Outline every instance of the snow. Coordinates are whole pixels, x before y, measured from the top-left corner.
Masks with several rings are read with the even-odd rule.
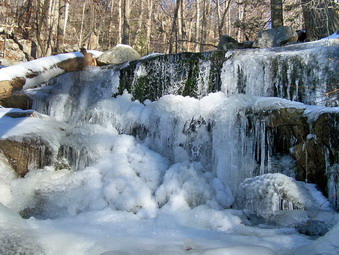
[[[336,31],[336,32],[329,36],[321,39],[322,40],[334,39],[338,39],[339,37],[339,30]]]
[[[39,73],[39,75],[35,77],[31,78],[26,78],[26,82],[23,88],[26,89],[37,85],[47,81],[52,78],[61,74],[65,71],[56,66],[57,63],[67,60],[72,58],[83,57],[83,54],[79,52],[72,52],[74,53],[57,54],[59,55],[50,56],[26,62],[0,69],[0,81],[12,80],[17,77],[25,77],[25,74],[32,73]],[[95,56],[93,57],[98,57],[102,52],[91,50],[87,51]]]
[[[137,141],[132,136],[122,135],[111,127],[104,127],[94,124],[74,126],[45,115],[15,119],[4,116],[5,112],[22,110],[1,108],[1,128],[5,127],[4,123],[11,123],[12,129],[6,128],[5,137],[33,135],[44,136],[48,140],[72,146],[80,152],[90,154],[93,161],[87,166],[83,165],[78,172],[62,169],[57,171],[52,167],[33,170],[22,179],[17,179],[12,175],[9,167],[1,168],[0,175],[1,180],[0,193],[2,224],[7,226],[9,236],[15,235],[17,230],[25,240],[29,240],[29,245],[13,238],[13,242],[21,242],[20,249],[27,251],[34,249],[34,255],[42,251],[49,254],[136,254],[207,254],[289,254],[289,250],[313,243],[310,239],[298,234],[292,229],[267,229],[243,226],[246,218],[241,211],[221,209],[221,201],[229,199],[229,192],[220,179],[205,171],[199,163],[184,161],[173,164],[167,159]],[[154,115],[154,110],[167,114],[172,113],[181,114],[183,118],[202,107],[201,113],[208,115],[213,113],[216,107],[231,107],[231,101],[226,101],[222,93],[217,93],[201,100],[176,96],[168,96],[146,106],[131,100],[128,94],[111,100],[122,107],[123,114],[135,112],[131,115],[143,119],[150,118],[145,114]],[[273,102],[283,105],[291,105],[290,101],[249,97],[251,102],[263,109],[271,107]],[[304,195],[296,189],[292,192],[290,178],[279,175],[283,182],[286,192],[291,192],[292,197]],[[245,96],[235,96],[232,102],[246,104]],[[25,215],[36,214],[27,220],[21,219],[17,212]],[[10,225],[12,221],[9,215],[17,218],[15,228]],[[209,100],[213,101],[216,105],[212,107]],[[298,103],[291,104],[301,107]],[[83,164],[84,159],[77,164]],[[0,242],[0,248],[5,246]],[[330,236],[329,243],[334,237]]]
[[[246,178],[241,184],[238,197],[238,204],[239,208],[244,208],[253,212],[258,215],[273,215],[282,210],[291,210],[295,209],[304,210],[310,210],[313,208],[321,208],[326,200],[314,186],[310,185],[306,186],[303,182],[297,182],[292,178],[279,173],[273,174],[266,174],[251,178]],[[325,208],[329,208],[327,204],[323,209]]]
[[[0,108],[0,137],[20,141],[25,137],[44,139],[55,152],[55,160],[61,167],[47,166],[42,169],[33,169],[23,178],[17,178],[4,155],[0,154],[0,254],[70,254],[74,255],[115,254],[209,254],[276,255],[299,254],[337,254],[338,224],[324,236],[314,240],[297,232],[293,225],[303,223],[311,217],[333,225],[338,222],[338,214],[332,210],[314,186],[301,184],[284,175],[266,173],[268,166],[262,166],[263,175],[253,178],[251,171],[257,166],[253,159],[253,139],[247,139],[242,128],[246,126],[245,110],[267,111],[284,107],[303,109],[309,118],[316,118],[317,114],[338,110],[326,107],[310,106],[284,99],[246,95],[228,95],[222,92],[212,93],[200,99],[171,95],[164,96],[155,102],[140,102],[132,100],[132,96],[126,92],[115,98],[110,96],[117,91],[119,72],[115,70],[104,71],[94,68],[75,74],[68,74],[56,79],[57,86],[29,90],[30,95],[36,96],[35,111],[25,111],[18,109]],[[258,216],[274,215],[276,225],[259,225],[244,210],[228,208],[236,201],[240,183],[245,196],[252,195],[252,203],[259,203],[261,197],[266,197],[261,209],[266,211]],[[279,195],[285,199],[287,207],[292,203],[306,210],[280,211]],[[290,169],[292,158],[279,159],[278,167]],[[17,118],[6,116],[10,111],[33,116]],[[260,134],[254,134],[260,143],[263,138]],[[213,124],[213,132],[208,129]],[[243,146],[238,152],[240,142]]]
[[[164,55],[164,53],[160,53],[154,52],[155,53],[151,53],[142,57],[141,60],[147,59],[158,56]]]

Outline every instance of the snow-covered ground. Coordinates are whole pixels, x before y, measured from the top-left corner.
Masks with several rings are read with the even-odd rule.
[[[257,199],[266,191],[270,192],[267,203],[258,205],[271,207],[276,214],[268,221],[240,209],[224,209],[233,203],[237,184],[246,174],[244,170],[252,161],[235,153],[234,117],[250,107],[257,110],[278,109],[283,106],[304,109],[308,118],[315,118],[320,112],[339,111],[338,108],[310,106],[282,99],[240,95],[228,97],[222,92],[211,94],[201,99],[171,95],[165,96],[156,102],[133,102],[131,94],[125,93],[115,98],[110,97],[116,91],[118,74],[113,69],[104,73],[96,67],[79,73],[82,80],[76,87],[71,85],[78,76],[69,74],[62,77],[56,88],[41,88],[29,91],[31,95],[46,97],[52,91],[47,104],[36,102],[35,108],[47,112],[51,116],[35,112],[32,117],[13,118],[5,114],[9,112],[28,112],[16,109],[0,108],[0,137],[19,141],[25,137],[41,137],[57,153],[60,145],[73,148],[74,162],[69,159],[63,159],[58,168],[47,166],[42,169],[33,169],[23,178],[16,177],[9,163],[0,153],[0,254],[47,254],[98,255],[157,254],[236,255],[339,254],[338,237],[338,214],[331,209],[326,200],[313,186],[301,185],[289,177],[278,174],[269,174],[245,180],[241,187]],[[225,154],[232,163],[227,167],[221,157],[215,172],[205,168],[212,159],[198,159],[199,152],[210,137],[202,123],[209,119],[214,119],[214,157]],[[317,239],[300,234],[295,227],[308,224],[308,220],[318,220],[326,223],[331,230],[324,236]],[[300,210],[275,212],[280,191],[300,206]],[[143,142],[128,134],[141,126],[149,129]],[[201,121],[196,134],[184,124],[190,120]],[[193,139],[191,156],[183,149],[188,135]],[[279,163],[281,167],[290,168],[288,159]],[[243,162],[242,167],[232,164],[239,161]],[[169,149],[159,152],[159,145]]]

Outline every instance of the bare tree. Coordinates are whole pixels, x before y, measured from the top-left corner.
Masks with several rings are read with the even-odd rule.
[[[182,0],[177,0],[176,3],[173,17],[171,30],[169,44],[169,54],[174,53],[174,48],[176,53],[178,50],[178,29],[178,18],[179,10],[181,3]]]
[[[337,30],[339,26],[338,7],[334,1],[330,0],[301,0],[305,25],[307,32],[307,40],[316,40],[327,36],[333,33]]]
[[[128,0],[123,0],[123,22],[122,39],[122,43],[128,45],[130,42],[130,26],[129,22],[130,16],[130,1]]]
[[[199,0],[196,0],[196,19],[195,23],[196,21],[195,28],[195,50],[196,52],[199,51],[199,38],[200,22],[200,9]]]
[[[272,26],[273,28],[283,26],[283,1],[281,0],[271,0],[271,20]]]
[[[151,48],[151,40],[152,24],[153,6],[154,6],[153,1],[154,0],[148,0],[147,8],[148,10],[148,15],[146,25],[147,23],[146,38],[146,49],[147,55],[150,52]]]

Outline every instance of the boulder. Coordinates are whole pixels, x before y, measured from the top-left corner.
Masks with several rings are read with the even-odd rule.
[[[100,55],[97,60],[98,65],[119,64],[129,61],[140,59],[141,57],[137,51],[136,51],[131,47],[127,45],[124,45],[120,44],[116,46]]]
[[[241,48],[241,44],[233,38],[227,35],[223,35],[220,39],[218,46],[218,49],[226,51],[230,49],[236,49]]]
[[[281,26],[283,27],[279,27],[266,30],[262,31],[254,42],[253,47],[258,48],[265,48],[276,47],[281,46],[289,42],[296,42],[298,39],[298,35],[295,30],[291,27],[285,26]]]
[[[32,99],[26,95],[24,94],[14,94],[8,98],[0,99],[0,105],[6,108],[14,108],[27,109],[31,109],[32,107]]]

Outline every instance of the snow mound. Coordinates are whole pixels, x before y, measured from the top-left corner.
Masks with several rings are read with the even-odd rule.
[[[292,178],[279,173],[273,174],[266,174],[251,178],[247,178],[241,183],[236,203],[239,208],[244,208],[258,215],[266,217],[272,215],[281,210],[300,210],[309,209],[315,206],[315,202],[309,192],[301,182],[297,182]]]

